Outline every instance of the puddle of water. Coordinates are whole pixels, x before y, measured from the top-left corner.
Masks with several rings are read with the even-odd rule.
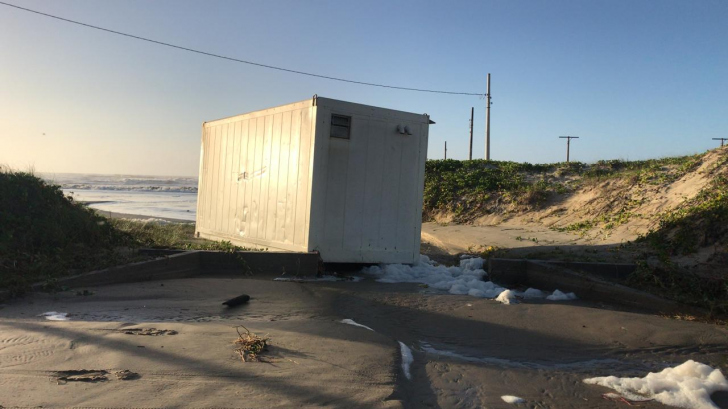
[[[73,318],[78,321],[103,322],[219,322],[224,321],[247,320],[268,321],[270,317],[261,317],[242,314],[220,315],[182,315],[178,313],[176,315],[172,313],[168,314],[161,312],[153,312],[147,311],[137,314],[126,312],[122,313],[117,311],[102,312],[89,314],[79,313],[74,313]],[[278,320],[286,320],[286,317],[272,317]]]
[[[352,276],[342,277],[327,275],[328,276],[316,277],[278,277],[273,279],[273,281],[288,282],[343,282],[341,281],[350,282],[359,282],[364,278],[360,276]]]
[[[405,376],[408,380],[411,380],[410,368],[414,360],[414,358],[411,349],[406,345],[400,341],[399,343],[401,352],[402,360],[402,364],[401,364],[403,372]]]
[[[38,315],[48,320],[55,321],[67,321],[69,320],[68,313],[62,312],[51,311]]]
[[[342,323],[359,327],[364,328],[368,330],[376,332],[373,329],[365,325],[361,324],[358,323],[351,319],[344,319],[338,322]]]
[[[664,368],[664,365],[656,364],[651,365],[641,362],[628,362],[610,358],[595,359],[567,362],[548,362],[518,361],[507,359],[484,356],[473,356],[440,347],[437,348],[429,343],[420,341],[419,346],[421,351],[430,354],[462,361],[509,368],[537,370],[557,370],[573,372],[584,372],[589,373],[603,368],[622,373],[642,372],[646,369],[660,368]]]

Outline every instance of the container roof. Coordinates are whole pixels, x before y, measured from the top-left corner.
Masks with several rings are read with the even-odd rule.
[[[206,123],[215,122],[232,119],[238,117],[252,115],[266,111],[279,111],[283,112],[291,109],[302,108],[308,106],[322,106],[336,110],[342,110],[361,115],[368,115],[375,114],[405,120],[427,120],[429,124],[436,124],[430,119],[428,114],[421,114],[362,104],[318,96],[314,95],[312,98],[292,103],[270,107],[204,122]]]

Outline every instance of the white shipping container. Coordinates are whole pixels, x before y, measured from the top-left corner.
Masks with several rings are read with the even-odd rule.
[[[426,115],[391,110],[314,96],[309,100],[204,123],[202,135],[196,230],[198,236],[215,240],[227,240],[237,245],[303,252],[318,251],[325,262],[360,263],[415,263],[419,254],[424,175],[430,118]]]

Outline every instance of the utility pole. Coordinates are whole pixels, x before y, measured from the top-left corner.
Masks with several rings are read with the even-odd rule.
[[[490,108],[491,102],[490,85],[490,81],[491,75],[489,72],[487,75],[487,81],[486,104],[486,144],[485,159],[490,161]]]
[[[712,140],[720,140],[721,142],[721,147],[725,146],[724,145],[724,143],[727,139],[728,141],[728,138],[712,138]]]
[[[469,160],[472,160],[473,140],[473,129],[474,111],[474,107],[471,107],[470,128],[470,135],[469,156]]]
[[[567,155],[566,162],[569,163],[570,159],[570,143],[571,139],[577,139],[580,137],[576,136],[561,136],[558,138],[563,138],[567,139]]]
[[[444,146],[445,144],[444,151],[444,158],[446,161],[447,157],[447,143],[445,140]]]

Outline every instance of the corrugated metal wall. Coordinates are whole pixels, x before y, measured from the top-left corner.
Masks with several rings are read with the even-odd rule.
[[[309,104],[300,103],[206,123],[203,127],[197,219],[197,230],[204,237],[238,240],[260,245],[300,251],[308,251],[308,232],[312,162],[314,108]]]
[[[330,106],[319,105],[317,116],[317,136],[315,174],[312,201],[311,244],[320,251],[325,261],[338,262],[390,262],[413,263],[419,255],[424,164],[426,157],[429,125],[421,115],[416,121],[384,117],[384,113],[366,114],[348,112],[346,102],[340,106],[329,99]],[[331,113],[352,116],[351,139],[334,138],[328,135]],[[396,132],[396,127],[401,124],[414,130],[413,135],[403,135]]]

